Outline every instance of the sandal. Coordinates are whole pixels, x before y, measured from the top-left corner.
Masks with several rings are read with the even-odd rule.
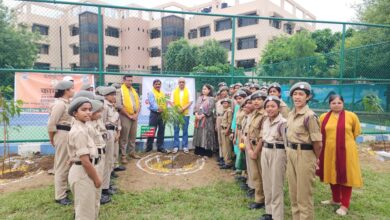
[[[321,204],[326,205],[341,205],[341,203],[337,202],[332,201],[334,200],[324,200],[326,201],[321,201]]]
[[[340,206],[340,208],[336,210],[336,213],[341,216],[343,216],[347,215],[348,209],[346,207],[342,206]]]

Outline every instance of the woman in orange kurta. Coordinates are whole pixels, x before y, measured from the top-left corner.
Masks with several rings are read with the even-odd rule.
[[[349,207],[352,187],[362,187],[362,180],[358,152],[358,148],[355,140],[361,132],[360,123],[356,114],[344,110],[344,101],[342,96],[338,95],[334,95],[329,98],[330,111],[321,115],[320,119],[321,125],[321,130],[323,137],[323,146],[320,158],[317,174],[324,183],[330,184],[332,192],[332,200],[323,201],[322,204],[340,205],[340,208],[335,212],[340,215],[346,215]]]

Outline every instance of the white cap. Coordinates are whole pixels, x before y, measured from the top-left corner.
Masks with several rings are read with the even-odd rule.
[[[74,81],[74,79],[70,76],[66,76],[62,79],[65,81]]]

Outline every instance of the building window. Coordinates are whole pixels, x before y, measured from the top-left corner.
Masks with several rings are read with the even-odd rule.
[[[257,48],[257,40],[255,36],[252,37],[240,38],[239,37],[238,42],[237,49],[240,50],[246,49]]]
[[[197,38],[197,29],[191,29],[188,34],[188,38],[191,39]]]
[[[111,64],[107,65],[106,70],[106,71],[111,72],[119,72],[120,70],[120,69],[119,65],[109,65]]]
[[[72,71],[76,70],[80,69],[79,68],[76,63],[72,63],[71,65],[70,63],[70,67]]]
[[[294,24],[291,23],[287,23],[283,25],[283,31],[286,33],[291,34],[289,35],[293,34],[294,28]]]
[[[150,53],[150,57],[160,57],[161,55],[161,50],[159,48],[155,47],[153,48],[151,48]]]
[[[48,56],[49,52],[49,45],[45,44],[39,44],[37,45],[39,49],[38,53],[41,54],[47,54]]]
[[[227,30],[232,28],[232,22],[230,18],[226,19],[218,21],[215,22],[215,31],[220,31]]]
[[[119,29],[117,28],[111,27],[107,27],[105,30],[105,35],[108,36],[116,38],[119,38]]]
[[[73,53],[73,55],[78,55],[80,52],[80,48],[74,44],[72,45],[71,46]]]
[[[200,33],[200,37],[202,37],[209,36],[210,34],[210,26],[205,26],[207,27],[202,27],[198,30],[201,30],[199,31]]]
[[[231,41],[229,40],[224,40],[226,41],[221,41],[219,42],[222,47],[230,51],[231,51]]]
[[[48,63],[44,63],[36,62],[35,64],[34,62],[34,67],[32,68],[36,69],[49,70],[50,68],[50,64]]]
[[[150,39],[153,39],[160,38],[161,34],[161,31],[158,29],[152,29],[150,32]]]
[[[106,51],[106,55],[117,56],[118,56],[119,48],[120,47],[111,46],[107,46]]]
[[[42,35],[49,35],[49,27],[47,26],[37,24],[33,24],[32,27],[32,31],[34,32],[38,32]]]
[[[237,61],[237,67],[241,67],[245,69],[251,68],[255,67],[256,63],[255,64],[255,59],[246,59],[248,60],[243,60]]]
[[[159,74],[161,70],[157,65],[153,66],[150,66],[151,73],[154,74]]]
[[[247,26],[254,25],[258,24],[258,19],[254,18],[239,18],[238,21],[238,27],[243,27]],[[250,14],[246,14],[244,15],[251,16],[257,16],[257,13],[248,13]]]
[[[70,36],[75,36],[79,35],[79,27],[77,27],[73,25],[71,26],[70,27]]]
[[[281,21],[279,20],[269,20],[270,27],[271,26],[275,28],[280,29],[281,27]],[[270,16],[276,18],[280,18],[282,17],[276,15],[274,16]]]

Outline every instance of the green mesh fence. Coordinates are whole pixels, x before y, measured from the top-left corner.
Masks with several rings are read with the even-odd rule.
[[[340,93],[345,97],[347,109],[357,112],[364,123],[390,126],[390,25],[367,24],[319,21],[307,10],[299,6],[291,5],[287,8],[275,1],[276,6],[270,7],[266,10],[258,1],[246,1],[245,5],[232,2],[218,4],[213,1],[208,4],[181,9],[174,5],[163,8],[142,8],[74,2],[38,0],[34,1],[22,1],[11,11],[1,7],[0,13],[9,15],[1,35],[15,40],[3,45],[0,60],[1,86],[15,86],[15,73],[42,73],[51,75],[47,80],[60,79],[68,75],[79,74],[92,77],[95,87],[120,82],[123,74],[134,74],[134,86],[142,92],[142,81],[145,76],[170,77],[174,80],[179,77],[194,78],[197,93],[206,82],[217,88],[218,83],[223,81],[228,84],[252,82],[260,84],[278,81],[283,87],[283,98],[291,105],[288,95],[288,89],[294,83],[301,80],[310,82],[313,86],[314,97],[310,104],[319,113],[324,112],[328,109],[327,98],[334,93]],[[11,129],[7,132],[10,142],[47,141],[47,109],[25,108],[21,116],[11,120]],[[377,102],[383,111],[374,114],[363,98],[371,95],[378,97]],[[140,126],[148,122],[146,118],[141,120]],[[4,95],[10,99],[14,97],[13,93]],[[190,135],[194,127],[190,122]],[[168,128],[167,135],[172,135]],[[4,131],[0,129],[0,137]]]

